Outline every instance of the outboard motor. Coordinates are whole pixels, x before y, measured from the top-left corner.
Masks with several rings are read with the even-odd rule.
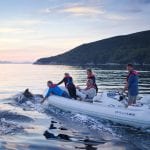
[[[127,100],[127,95],[123,93],[121,93],[118,91],[108,91],[107,96],[114,99],[118,100],[119,102],[125,100]]]
[[[122,96],[121,94],[118,101],[123,101],[126,97],[126,96],[122,94]]]
[[[108,91],[107,96],[107,97],[115,99],[117,99],[118,101],[119,97],[119,92],[117,91]]]

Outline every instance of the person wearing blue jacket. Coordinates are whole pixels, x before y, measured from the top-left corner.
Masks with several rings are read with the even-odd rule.
[[[46,95],[41,102],[42,103],[51,95],[55,95],[64,97],[69,98],[70,98],[68,94],[66,94],[68,93],[64,91],[55,84],[54,85],[52,81],[48,81],[47,84],[48,88],[49,87],[48,91]]]
[[[128,105],[131,105],[136,103],[136,101],[138,93],[138,74],[134,69],[133,65],[131,64],[129,64],[127,65],[128,75],[126,79],[126,84],[125,86],[124,91],[127,90],[128,90]]]

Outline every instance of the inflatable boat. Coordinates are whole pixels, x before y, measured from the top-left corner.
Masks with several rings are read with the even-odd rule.
[[[126,107],[125,103],[126,99],[125,97],[120,100],[120,95],[115,92],[104,92],[100,94],[99,94],[93,98],[94,99],[89,102],[83,101],[70,99],[53,95],[48,98],[48,102],[49,104],[65,111],[69,111],[75,113],[79,113],[95,117],[101,119],[106,119],[116,123],[132,126],[138,128],[150,128],[150,98],[149,96],[145,98],[144,97],[137,100],[137,104],[133,106],[130,106]]]

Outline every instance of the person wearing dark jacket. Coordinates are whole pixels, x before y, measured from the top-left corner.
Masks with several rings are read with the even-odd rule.
[[[97,87],[95,75],[93,73],[91,69],[87,69],[87,80],[92,80],[93,82],[93,84],[96,90],[96,94],[98,91],[98,87]]]
[[[59,85],[63,83],[65,84],[65,86],[68,90],[69,94],[71,98],[77,99],[76,92],[76,88],[73,82],[73,80],[71,76],[70,77],[69,73],[65,73],[64,76],[65,74],[64,78],[56,85]]]
[[[128,90],[128,105],[131,105],[136,103],[136,99],[138,94],[138,74],[134,69],[132,64],[128,64],[127,66],[128,74],[126,80],[126,84],[124,88],[124,92],[126,90]]]

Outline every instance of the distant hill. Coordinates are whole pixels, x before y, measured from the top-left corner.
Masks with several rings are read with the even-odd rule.
[[[13,62],[7,61],[0,61],[0,64],[11,64]]]
[[[150,64],[150,30],[146,31],[145,31],[127,35],[119,36],[114,37],[94,42],[81,45],[73,49],[68,52],[53,57],[41,58],[36,61],[35,64],[56,64],[77,65],[85,65],[92,64],[90,65],[107,64],[111,63],[124,64],[128,63],[141,64]]]

